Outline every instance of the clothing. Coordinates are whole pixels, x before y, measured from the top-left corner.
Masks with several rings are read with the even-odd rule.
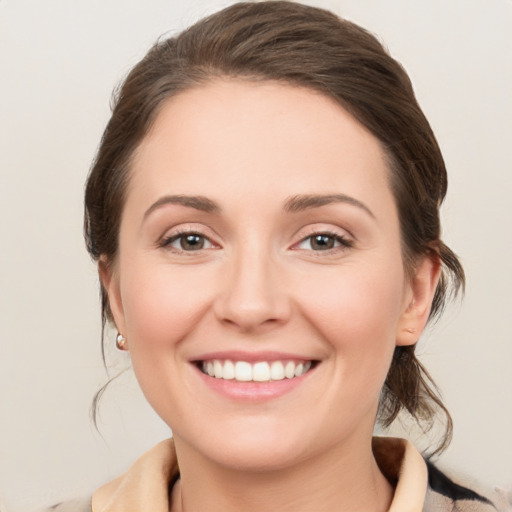
[[[388,512],[501,512],[512,511],[512,507],[507,503],[503,496],[496,494],[491,498],[487,498],[465,487],[456,484],[429,462],[424,460],[411,443],[401,439],[375,437],[373,441],[373,451],[381,471],[395,488],[394,498]],[[169,504],[169,487],[178,477],[178,467],[173,440],[169,439],[160,443],[144,455],[122,476],[100,488],[93,494],[92,498],[59,504],[45,511],[63,512],[168,512]]]

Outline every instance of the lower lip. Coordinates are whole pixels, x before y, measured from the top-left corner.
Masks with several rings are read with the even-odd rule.
[[[281,380],[264,382],[241,382],[233,380],[218,379],[203,373],[199,368],[195,367],[196,370],[203,382],[211,389],[217,393],[229,398],[246,402],[261,402],[277,398],[293,391],[297,388],[309,377],[313,370],[312,368],[306,373],[299,377],[295,377],[291,379],[286,378]]]

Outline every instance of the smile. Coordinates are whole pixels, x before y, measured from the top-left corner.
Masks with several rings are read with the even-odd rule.
[[[198,366],[203,373],[216,379],[228,380],[232,380],[240,382],[263,382],[278,381],[286,379],[291,379],[302,376],[311,369],[313,362],[309,361],[296,362],[294,361],[273,361],[269,362],[263,361],[252,363],[241,361],[221,360],[215,359],[213,360],[200,362]]]

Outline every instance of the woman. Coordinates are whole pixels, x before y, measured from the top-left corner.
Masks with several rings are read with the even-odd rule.
[[[497,510],[487,498],[451,482],[404,440],[372,438],[375,419],[388,426],[403,409],[428,427],[439,410],[446,415],[446,433],[434,452],[448,444],[452,421],[413,352],[427,321],[441,311],[448,293],[462,287],[465,278],[457,257],[440,239],[439,207],[446,193],[446,172],[438,144],[416,101],[407,75],[368,32],[323,10],[286,2],[237,4],[202,21],[177,37],[158,43],[134,69],[123,84],[87,184],[85,229],[88,249],[98,264],[102,289],[104,320],[116,325],[118,349],[129,351],[137,378],[148,401],[173,431],[173,441],[166,441],[141,458],[124,476],[99,489],[92,497],[93,511],[136,510],[164,511],[230,510],[359,511],[446,510]]]

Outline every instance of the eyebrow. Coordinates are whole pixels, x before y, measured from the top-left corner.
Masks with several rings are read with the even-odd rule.
[[[168,195],[160,198],[148,208],[144,214],[143,221],[155,210],[165,205],[171,204],[180,205],[209,213],[220,213],[221,209],[219,205],[207,197],[201,196],[175,195]]]
[[[358,207],[375,219],[375,215],[364,203],[350,196],[343,194],[326,194],[324,195],[296,195],[289,198],[284,205],[284,210],[289,213],[295,213],[310,209],[319,207],[334,203],[343,203]],[[174,195],[168,195],[160,198],[148,208],[144,214],[143,221],[154,211],[163,206],[170,204],[176,204],[206,212],[218,214],[222,211],[219,205],[212,200],[204,196]]]
[[[292,213],[303,211],[309,209],[323,206],[334,203],[344,203],[361,209],[364,211],[374,219],[376,218],[372,211],[362,202],[350,196],[343,194],[327,194],[325,195],[295,195],[287,200],[284,207],[285,211]]]

